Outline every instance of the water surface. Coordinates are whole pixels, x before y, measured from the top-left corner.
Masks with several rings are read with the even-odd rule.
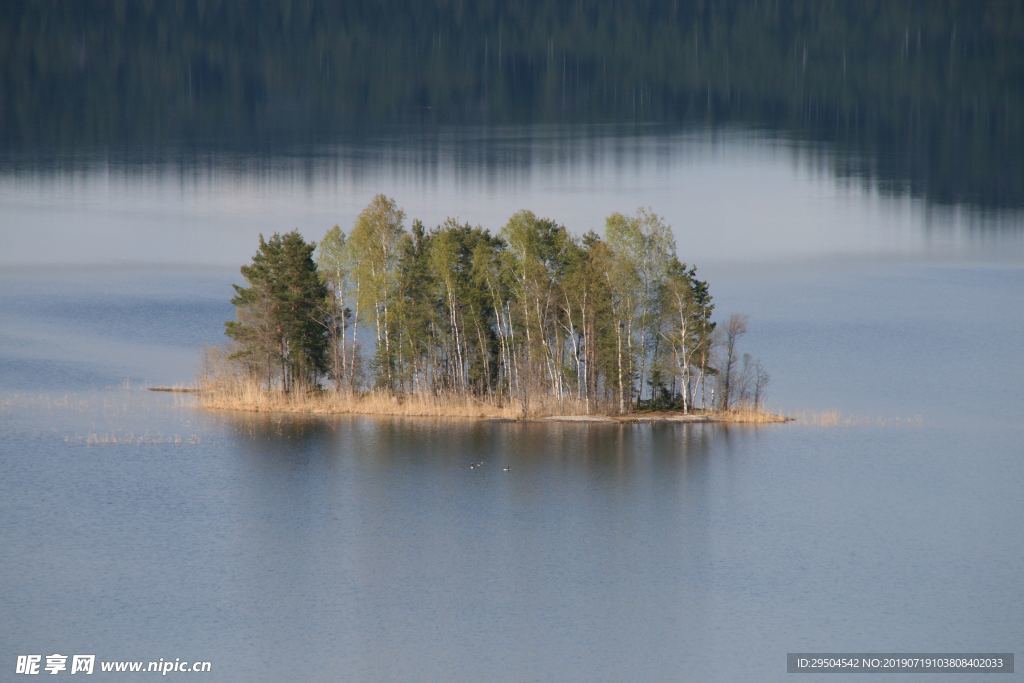
[[[100,659],[210,659],[216,680],[782,680],[790,651],[1014,651],[1024,639],[1024,529],[1021,525],[1024,245],[1020,175],[1018,40],[996,7],[985,13],[882,9],[865,27],[823,4],[804,13],[752,4],[724,14],[676,2],[678,33],[651,31],[647,62],[632,62],[626,33],[604,36],[639,19],[600,2],[592,17],[540,12],[552,35],[539,39],[516,9],[462,17],[464,31],[442,32],[445,17],[412,16],[421,29],[373,64],[388,74],[341,103],[339,83],[355,89],[363,75],[336,71],[349,47],[372,43],[382,25],[376,14],[290,13],[283,36],[327,35],[353,25],[349,43],[250,36],[224,13],[130,9],[118,41],[102,11],[51,17],[42,5],[15,7],[0,24],[9,35],[66,38],[40,54],[17,42],[7,72],[36,76],[4,80],[0,161],[0,564],[0,654],[96,653]],[[752,329],[743,343],[772,373],[768,404],[802,419],[773,426],[519,424],[376,418],[307,419],[196,411],[188,397],[145,392],[146,385],[191,382],[204,344],[220,344],[237,270],[255,251],[257,234],[296,228],[315,240],[335,223],[345,226],[380,191],[431,226],[451,215],[496,230],[521,207],[558,219],[576,234],[601,227],[606,214],[649,205],[673,226],[681,257],[709,278],[719,314],[750,313]],[[165,49],[146,32],[162,27],[190,38]],[[260,64],[301,65],[294,80]],[[259,53],[235,69],[239,41]],[[601,91],[599,44],[611,44]],[[134,65],[112,80],[114,56]],[[420,72],[410,66],[427,53],[438,60]],[[640,74],[636,100],[622,88]],[[69,99],[46,107],[64,86]]]

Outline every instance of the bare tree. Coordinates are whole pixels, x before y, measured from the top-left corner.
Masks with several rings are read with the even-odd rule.
[[[734,392],[737,376],[737,369],[738,357],[736,348],[739,338],[746,334],[748,317],[740,314],[732,314],[728,319],[725,330],[722,364],[719,373],[720,390],[719,395],[719,407],[724,410],[728,410],[731,406],[735,397]]]
[[[754,388],[755,372],[754,368],[755,362],[751,354],[743,352],[741,366],[737,378],[733,379],[734,384],[732,392],[735,405],[745,406],[753,404],[752,398]]]
[[[754,363],[754,375],[753,400],[755,409],[759,409],[763,400],[765,392],[770,380],[770,376],[764,369],[759,360]]]

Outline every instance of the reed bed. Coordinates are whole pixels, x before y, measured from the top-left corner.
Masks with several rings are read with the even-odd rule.
[[[712,411],[705,414],[710,421],[736,423],[759,424],[781,423],[793,421],[795,418],[763,409],[751,407],[741,407],[725,411]]]
[[[125,445],[138,446],[161,445],[201,445],[201,438],[197,434],[187,435],[174,434],[170,435],[154,434],[137,434],[129,432],[114,432],[104,433],[90,432],[84,435],[65,436],[64,442],[68,444],[90,446],[120,446]]]
[[[555,399],[548,397],[533,398],[525,408],[521,403],[505,403],[458,394],[421,394],[399,395],[384,391],[372,391],[352,393],[311,390],[286,393],[268,390],[257,382],[235,377],[204,380],[199,386],[198,400],[201,407],[212,410],[290,413],[313,415],[343,414],[517,420],[543,419],[571,421],[602,421],[606,422],[651,421],[706,422],[761,424],[786,422],[793,418],[751,407],[684,415],[678,411],[641,411],[618,415],[603,406],[572,398]]]
[[[480,400],[467,396],[418,394],[399,396],[384,391],[373,391],[358,393],[338,393],[326,391],[294,391],[288,394],[278,391],[269,391],[253,382],[216,382],[202,385],[199,395],[199,405],[206,409],[263,412],[280,412],[310,414],[353,414],[422,417],[446,417],[512,419],[519,417],[521,412],[518,406],[504,405]]]

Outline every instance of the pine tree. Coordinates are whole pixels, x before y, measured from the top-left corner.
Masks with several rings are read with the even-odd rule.
[[[437,327],[437,305],[428,259],[432,236],[426,231],[422,222],[418,220],[413,222],[411,233],[404,235],[399,246],[398,277],[398,289],[394,313],[394,323],[399,331],[399,355],[403,360],[403,366],[398,369],[398,383],[414,393],[434,390],[435,367],[432,359],[436,345],[435,331]]]
[[[327,293],[312,257],[316,243],[306,243],[296,230],[283,235],[275,232],[268,241],[260,235],[260,246],[251,264],[241,268],[241,273],[248,283],[247,287],[235,285],[235,296],[232,301],[236,308],[236,320],[226,322],[226,333],[239,345],[232,357],[242,360],[254,376],[263,378],[268,387],[278,386],[287,393],[298,387],[313,387],[326,368],[327,330],[323,317],[323,306]]]

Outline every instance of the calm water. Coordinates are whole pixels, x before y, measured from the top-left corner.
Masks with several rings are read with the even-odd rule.
[[[95,652],[105,658],[188,658],[214,661],[217,680],[440,679],[710,680],[782,679],[787,650],[1014,650],[1024,638],[1021,405],[1024,272],[1018,218],[1003,215],[997,227],[976,216],[854,187],[801,163],[800,153],[746,136],[718,141],[652,137],[639,141],[627,171],[605,161],[555,157],[481,176],[473,165],[442,158],[427,176],[401,157],[368,162],[364,173],[296,177],[291,164],[267,173],[220,169],[195,177],[178,172],[115,172],[102,166],[74,174],[2,176],[5,266],[0,274],[3,563],[0,584],[10,615],[0,626],[4,652]],[[312,238],[335,221],[344,224],[378,188],[396,195],[412,214],[437,221],[448,207],[493,227],[517,206],[535,206],[582,230],[612,208],[651,204],[674,224],[683,256],[705,267],[722,311],[748,311],[753,323],[746,345],[772,372],[771,404],[807,417],[799,424],[758,428],[472,424],[389,419],[286,420],[202,414],[182,399],[143,391],[147,383],[189,382],[202,344],[219,342],[235,270],[250,255],[256,232],[298,225]],[[838,427],[819,414],[838,410]]]
[[[867,38],[834,16],[837,35],[779,16],[765,42],[747,39],[765,9],[743,5],[727,38],[709,21],[683,36],[653,34],[650,53],[697,60],[675,78],[646,64],[647,85],[628,101],[629,42],[605,60],[607,92],[592,88],[606,13],[581,29],[560,14],[546,43],[523,39],[528,22],[509,9],[498,31],[468,30],[453,38],[422,16],[396,27],[395,62],[367,60],[384,75],[359,90],[355,75],[330,70],[346,59],[315,41],[273,43],[228,30],[223,60],[187,46],[217,43],[222,16],[153,68],[146,26],[192,31],[189,16],[151,20],[128,13],[123,45],[96,28],[96,12],[45,21],[21,5],[0,19],[0,31],[53,39],[53,55],[16,41],[7,70],[38,75],[0,83],[0,393],[0,663],[7,679],[17,654],[94,653],[101,659],[209,659],[217,681],[346,680],[783,680],[789,651],[1016,651],[1024,655],[1024,403],[1024,220],[1020,160],[1019,36],[965,15],[946,22],[881,10]],[[204,344],[220,344],[238,267],[254,253],[257,234],[298,227],[311,240],[354,216],[379,191],[431,226],[451,215],[496,229],[520,207],[557,218],[576,233],[600,228],[607,213],[650,206],[673,225],[681,256],[709,278],[719,314],[750,313],[751,332],[742,342],[770,371],[769,406],[802,417],[794,424],[761,427],[491,424],[368,418],[304,419],[202,413],[185,397],[146,392],[146,385],[191,382]],[[254,57],[253,73],[231,68],[232,40],[255,42],[268,64],[306,65],[294,84]],[[422,85],[404,49],[439,60],[425,71],[448,79]],[[366,110],[332,99],[343,85],[366,95]],[[105,49],[135,65],[113,84]],[[366,17],[350,45],[373,39],[379,26]],[[341,19],[301,17],[330,33]],[[766,95],[760,85],[777,72],[786,83]],[[888,107],[890,84],[910,99]],[[174,100],[180,78],[192,100]]]

